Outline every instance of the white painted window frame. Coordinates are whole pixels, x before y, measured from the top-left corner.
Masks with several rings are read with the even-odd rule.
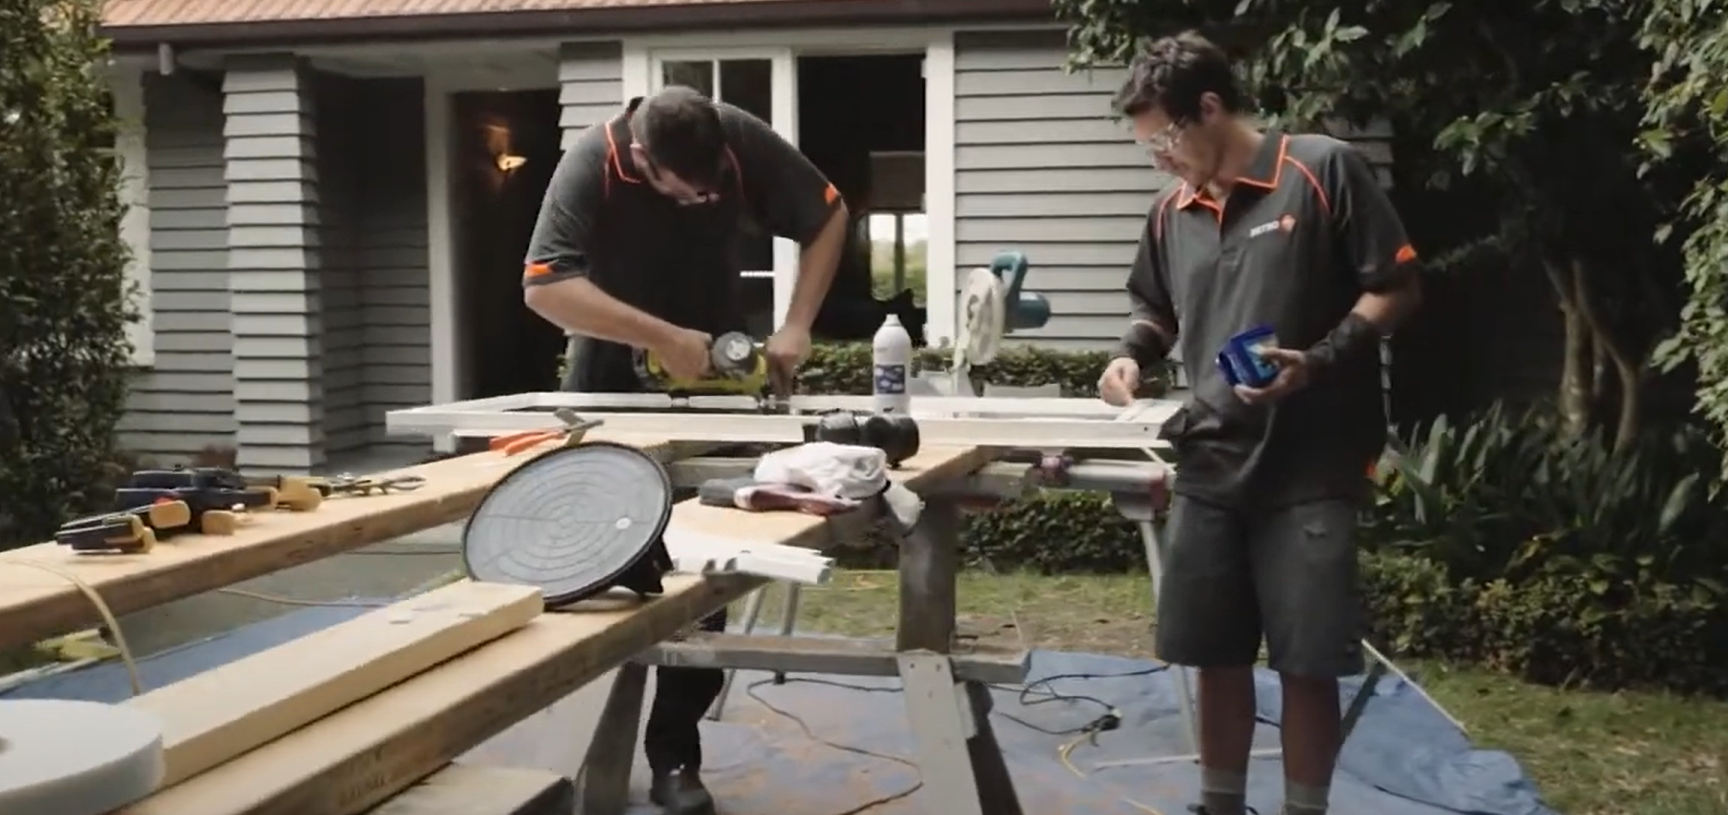
[[[954,28],[921,26],[888,28],[710,32],[634,36],[623,38],[622,79],[624,100],[648,94],[657,86],[662,61],[684,59],[771,58],[774,62],[772,127],[797,146],[798,121],[796,60],[801,56],[891,53],[923,53],[926,84],[925,211],[928,226],[926,300],[929,317],[925,334],[932,345],[955,336],[955,313],[954,68]],[[791,240],[775,239],[775,326],[783,323],[797,275],[798,248]]]
[[[663,86],[663,67],[665,63],[687,61],[768,60],[771,66],[770,127],[794,146],[798,145],[799,125],[797,115],[796,55],[790,46],[766,47],[672,47],[647,49],[643,52],[645,76],[633,72],[630,60],[625,61],[625,100],[657,92]],[[775,236],[773,240],[773,278],[774,326],[782,325],[789,310],[793,282],[797,279],[800,247],[793,241]],[[630,93],[633,74],[644,82],[637,93]],[[745,270],[746,274],[764,270]],[[725,91],[722,87],[720,93],[723,99]]]
[[[137,64],[117,63],[111,66],[109,77],[116,123],[115,152],[121,167],[120,199],[126,210],[120,222],[121,238],[129,248],[131,256],[126,267],[126,279],[134,288],[133,301],[140,318],[126,326],[126,334],[132,346],[131,363],[140,368],[153,368],[155,361],[155,340],[150,235],[149,180],[145,131],[144,70]]]

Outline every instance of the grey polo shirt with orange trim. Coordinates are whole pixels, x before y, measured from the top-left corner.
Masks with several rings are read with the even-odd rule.
[[[1280,346],[1302,350],[1322,340],[1347,315],[1361,294],[1395,288],[1417,272],[1416,257],[1397,214],[1364,157],[1347,143],[1327,136],[1286,134],[1269,131],[1255,160],[1222,203],[1183,185],[1161,196],[1152,209],[1127,286],[1135,320],[1151,321],[1175,337],[1193,390],[1164,432],[1176,447],[1181,475],[1174,488],[1183,495],[1234,506],[1274,506],[1327,498],[1360,497],[1366,491],[1366,469],[1383,447],[1386,421],[1381,396],[1378,357],[1351,360],[1342,371],[1269,407],[1242,403],[1215,364],[1216,356],[1234,334],[1262,325],[1274,327]]]
[[[615,298],[673,324],[717,334],[746,327],[741,301],[739,251],[747,222],[805,246],[815,239],[841,201],[838,192],[809,160],[762,121],[735,106],[716,102],[727,144],[727,172],[713,201],[683,206],[646,183],[632,158],[629,119],[641,102],[638,97],[610,121],[587,128],[564,154],[549,183],[525,258],[523,286],[541,285],[584,276]],[[613,343],[579,337],[574,367],[565,385],[591,393],[639,390],[630,348]]]

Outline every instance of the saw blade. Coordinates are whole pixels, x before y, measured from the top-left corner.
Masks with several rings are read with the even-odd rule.
[[[635,447],[607,442],[593,442],[549,451],[506,475],[483,499],[465,526],[461,548],[467,573],[473,580],[537,586],[542,590],[548,608],[568,604],[600,592],[645,555],[664,532],[672,514],[673,492],[669,475],[658,461]]]
[[[984,268],[975,268],[967,276],[960,293],[960,323],[956,345],[956,365],[982,365],[993,360],[998,350],[1005,326],[1006,291],[999,276]]]

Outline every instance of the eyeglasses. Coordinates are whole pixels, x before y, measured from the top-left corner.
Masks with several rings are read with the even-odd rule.
[[[694,188],[672,174],[664,171],[649,157],[644,156],[645,161],[641,162],[645,173],[665,193],[681,204],[704,204],[716,202],[721,197],[718,190]]]

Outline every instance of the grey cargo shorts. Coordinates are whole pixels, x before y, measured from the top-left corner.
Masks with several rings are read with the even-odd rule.
[[[1233,667],[1254,665],[1264,636],[1271,669],[1290,676],[1339,677],[1360,673],[1364,666],[1360,642],[1363,623],[1355,535],[1361,503],[1349,500],[1323,500],[1258,511],[1237,510],[1177,495],[1163,537],[1163,576],[1157,599],[1156,651],[1160,660],[1190,667]]]

